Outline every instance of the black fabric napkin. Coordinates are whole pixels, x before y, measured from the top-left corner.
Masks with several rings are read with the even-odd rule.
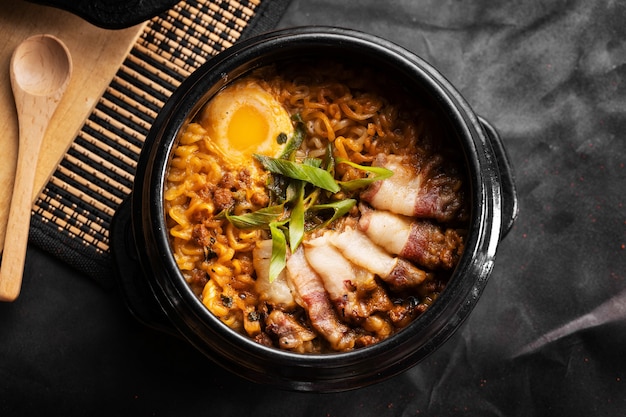
[[[93,24],[106,29],[120,29],[129,27],[149,19],[170,8],[180,0],[93,0],[87,1],[65,0],[28,0],[31,2],[63,9],[77,15]]]

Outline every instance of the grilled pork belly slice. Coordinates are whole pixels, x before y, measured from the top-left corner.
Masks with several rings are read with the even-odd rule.
[[[303,242],[305,256],[310,265],[319,275],[341,319],[350,321],[354,323],[361,323],[364,319],[378,311],[390,311],[392,304],[384,288],[377,282],[373,273],[352,263],[344,257],[338,249],[331,244],[330,239],[332,232],[327,232],[322,236]]]
[[[372,183],[361,195],[362,200],[367,202],[376,209],[385,210],[404,215],[421,218],[431,218],[441,222],[455,220],[462,210],[463,202],[463,194],[461,190],[462,181],[458,175],[450,170],[445,169],[442,156],[436,155],[431,155],[427,158],[416,155],[406,156],[378,154],[371,165],[389,169],[394,173],[390,178]]]
[[[455,229],[448,229],[444,230],[439,226],[427,220],[416,220],[386,211],[362,209],[362,215],[359,221],[359,228],[375,243],[392,253],[414,262],[428,269],[449,269],[455,266],[464,249],[464,239],[461,233]]]
[[[334,350],[343,351],[348,350],[354,347],[355,337],[352,331],[343,323],[339,319],[328,296],[321,278],[310,266],[305,257],[302,245],[287,260],[288,277],[295,289],[297,302],[306,310],[312,326],[316,330],[326,339]]]
[[[303,241],[305,257],[308,262],[311,266],[321,278],[324,286],[329,295],[331,300],[335,301],[340,300],[346,297],[356,283],[356,271],[352,264],[346,259],[342,255],[335,247],[331,245],[327,233],[314,239]]]
[[[367,235],[357,229],[347,228],[341,232],[333,233],[330,238],[333,245],[339,249],[343,256],[353,263],[377,275],[390,286],[393,290],[402,290],[417,286],[432,275],[418,268],[403,258],[391,255],[380,246],[376,245]]]

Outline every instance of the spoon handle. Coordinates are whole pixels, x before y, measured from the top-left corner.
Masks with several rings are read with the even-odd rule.
[[[51,115],[53,109],[37,115],[39,119],[27,117],[21,118],[19,122],[20,140],[15,178],[5,238],[5,242],[0,269],[0,301],[14,301],[18,296],[20,292],[27,248],[33,197],[34,180],[39,153],[46,129],[47,122]]]
[[[27,248],[33,199],[35,171],[38,162],[41,145],[50,120],[70,80],[73,66],[69,50],[60,40],[51,35],[36,35],[25,40],[14,50],[10,65],[10,78],[18,116],[19,134],[19,143],[17,165],[0,269],[0,301],[14,301],[20,293]]]

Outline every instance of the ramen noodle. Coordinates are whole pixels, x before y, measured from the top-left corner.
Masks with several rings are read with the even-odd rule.
[[[208,310],[229,327],[265,345],[302,353],[347,351],[377,343],[393,335],[427,310],[443,291],[463,251],[469,221],[463,167],[434,113],[410,92],[370,70],[329,62],[275,65],[257,69],[216,94],[184,129],[172,153],[167,176],[164,203],[173,255],[186,281]]]

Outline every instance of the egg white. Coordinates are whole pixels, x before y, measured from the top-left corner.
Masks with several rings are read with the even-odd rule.
[[[253,80],[242,80],[229,86],[214,96],[201,112],[198,122],[206,129],[211,140],[221,151],[224,156],[229,162],[240,165],[249,164],[253,157],[254,153],[275,157],[279,156],[285,145],[284,141],[279,140],[279,135],[284,134],[288,139],[293,135],[294,127],[290,116],[287,111],[272,95]]]

